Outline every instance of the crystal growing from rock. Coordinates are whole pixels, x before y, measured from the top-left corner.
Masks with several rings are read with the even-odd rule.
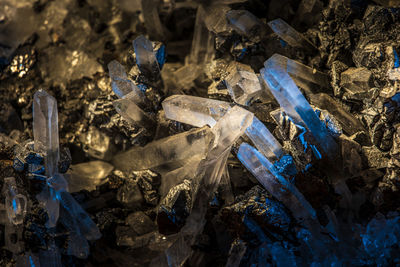
[[[313,208],[295,186],[285,178],[276,170],[275,166],[258,151],[246,143],[242,143],[239,149],[238,156],[239,159],[242,163],[257,179],[275,198],[284,203],[286,207],[292,211],[294,216],[299,219],[312,218],[316,218],[316,213]]]
[[[34,94],[33,109],[33,123],[34,147],[35,151],[42,152],[46,154],[45,160],[46,174],[49,177],[53,175],[57,172],[59,157],[59,147],[58,124],[58,120],[57,101],[44,90],[39,90]]]
[[[192,96],[184,95],[174,95],[165,99],[162,104],[166,117],[169,119],[192,125],[198,127],[202,127],[205,125],[214,126],[219,119],[225,114],[230,107],[229,103],[222,101]]]
[[[281,19],[276,19],[267,23],[270,27],[277,35],[291,46],[295,48],[304,49],[308,51],[312,52],[316,50],[316,47],[300,33],[293,28],[283,20]]]
[[[281,145],[263,123],[255,116],[252,123],[246,130],[247,135],[262,154],[271,161],[274,161],[275,159],[279,159],[283,156],[284,152]]]
[[[160,76],[160,67],[156,56],[156,52],[153,49],[153,43],[142,35],[138,36],[133,42],[133,46],[135,51],[136,57],[136,62],[141,72],[148,77],[153,77],[154,80],[157,80]]]
[[[262,22],[255,16],[247,10],[231,10],[226,13],[226,16],[230,24],[236,32],[248,38],[253,41],[260,41],[260,35],[262,34],[264,26]]]
[[[207,155],[209,144],[213,141],[214,137],[209,127],[204,127],[202,128],[192,130],[155,141],[143,147],[135,147],[117,155],[113,159],[114,166],[121,170],[143,170],[152,168],[169,163],[178,166],[182,164],[182,161],[195,155]]]
[[[9,178],[4,178],[3,193],[5,196],[5,205],[9,221],[15,225],[18,225],[23,223],[24,218],[27,211],[27,198],[23,195],[18,193],[17,186],[16,182],[14,177],[7,177]]]
[[[135,104],[135,101],[130,100],[130,95],[132,95],[132,92],[121,99],[113,101],[113,104],[116,110],[121,116],[124,119],[133,125],[138,125],[142,126],[146,128],[152,128],[154,122],[153,121],[144,111]]]
[[[236,62],[232,62],[228,68],[229,75],[225,79],[225,83],[232,98],[236,103],[243,105],[247,105],[253,99],[258,96],[261,92],[261,86],[257,76],[254,72],[249,66]]]
[[[284,56],[278,54],[274,54],[271,58],[267,59],[285,70],[295,82],[298,86],[310,92],[316,92],[321,91],[321,87],[324,88],[330,88],[329,79],[328,75],[294,60],[288,58]]]
[[[114,92],[119,98],[123,98],[126,95],[130,94],[131,98],[135,103],[139,104],[144,101],[144,95],[142,91],[129,79],[127,75],[124,67],[117,61],[113,59],[108,65],[109,74],[111,81],[112,88]]]
[[[323,123],[319,119],[294,82],[283,68],[275,63],[273,59],[276,55],[272,56],[272,60],[268,60],[264,63],[265,68],[260,71],[274,96],[285,111],[295,122],[308,128],[323,151],[330,157],[334,157],[337,153],[337,145]]]

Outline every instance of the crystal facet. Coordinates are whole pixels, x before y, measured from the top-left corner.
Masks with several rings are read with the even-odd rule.
[[[27,199],[23,194],[18,194],[17,185],[14,177],[7,177],[9,178],[4,178],[3,193],[5,196],[5,203],[7,214],[9,221],[16,225],[23,223],[24,218],[27,211]]]
[[[227,12],[226,16],[230,24],[234,29],[238,33],[247,37],[253,41],[259,41],[264,26],[262,22],[255,16],[247,10],[232,10]]]
[[[228,66],[229,75],[225,79],[225,83],[228,89],[229,93],[234,101],[239,104],[246,105],[254,98],[260,94],[261,94],[261,86],[259,80],[257,76],[251,68],[246,65],[239,63],[233,62]]]
[[[337,153],[337,145],[325,126],[319,119],[316,114],[291,78],[281,66],[275,64],[275,60],[268,60],[264,63],[266,68],[259,71],[262,73],[263,77],[272,93],[286,113],[298,124],[302,125],[308,128],[314,137],[318,144],[327,155],[331,157],[335,156]]]
[[[135,51],[136,57],[136,62],[141,72],[149,77],[155,77],[157,80],[160,76],[160,67],[156,56],[156,52],[153,49],[153,43],[142,35],[138,36],[133,42],[133,46]]]

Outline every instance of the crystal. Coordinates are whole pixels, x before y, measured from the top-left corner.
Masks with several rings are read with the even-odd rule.
[[[246,134],[251,140],[260,152],[267,158],[271,161],[274,161],[274,159],[280,159],[284,154],[284,152],[281,145],[263,123],[255,116],[252,123],[246,130]]]
[[[81,133],[80,140],[84,145],[83,149],[90,157],[102,160],[107,160],[111,158],[114,151],[114,147],[111,140],[109,136],[95,127],[91,125],[86,133]]]
[[[45,162],[46,174],[49,178],[56,173],[58,168],[59,154],[58,120],[57,101],[44,90],[39,90],[34,94],[33,109],[33,123],[34,147],[35,151],[46,153]]]
[[[221,101],[198,97],[185,95],[174,95],[165,99],[162,104],[166,117],[169,119],[192,125],[197,127],[201,127],[205,125],[214,126],[219,119],[225,114],[230,107],[229,103]]]
[[[218,34],[229,32],[230,29],[225,14],[231,9],[226,5],[222,5],[216,4],[218,5],[210,5],[204,6],[205,11],[204,18],[204,22],[208,30],[213,33]]]
[[[163,40],[165,37],[164,29],[161,21],[159,16],[158,7],[158,0],[141,0],[141,2],[142,14],[145,22],[145,26],[147,31],[147,33],[149,33],[151,37],[157,40]]]
[[[308,128],[323,151],[330,157],[334,157],[337,153],[337,145],[325,126],[319,119],[311,107],[294,82],[282,67],[275,65],[274,60],[268,60],[264,63],[266,68],[260,71],[262,74],[272,93],[285,111],[295,122]],[[275,54],[272,58],[276,56]]]
[[[321,94],[310,95],[310,100],[311,104],[315,105],[322,109],[326,110],[333,115],[336,120],[338,120],[343,129],[347,134],[352,135],[356,133],[361,131],[365,131],[364,127],[361,122],[350,113],[345,110],[340,104],[340,103],[336,101],[328,95],[324,93],[319,93]]]
[[[117,197],[116,197],[119,202],[129,207],[133,207],[138,206],[143,202],[143,197],[138,185],[136,181],[134,181],[129,180],[124,183],[124,185],[119,188],[117,193]],[[155,205],[159,202],[158,201],[149,201],[146,203]],[[147,199],[148,201],[150,194],[146,191],[144,193],[147,197],[146,201]]]
[[[214,40],[213,35],[209,32],[204,23],[204,19],[206,15],[203,6],[199,5],[197,10],[195,23],[193,37],[192,41],[191,50],[188,60],[190,64],[200,65],[211,61],[214,54]]]
[[[23,195],[18,193],[17,186],[16,182],[14,177],[4,178],[3,190],[2,190],[5,197],[6,208],[7,214],[9,221],[16,225],[22,224],[27,211],[27,198]]]
[[[154,77],[154,80],[157,80],[160,76],[160,67],[156,56],[156,52],[153,49],[153,43],[142,35],[141,35],[133,41],[133,45],[136,57],[136,62],[141,72],[145,75],[149,77]]]
[[[71,166],[70,176],[68,178],[68,184],[69,192],[77,192],[81,190],[86,190],[91,191],[96,189],[96,187],[106,182],[107,181],[107,177],[113,169],[112,165],[106,162],[102,161],[92,161],[84,163],[76,164]]]
[[[112,88],[114,92],[119,98],[123,98],[126,95],[130,94],[130,98],[136,103],[139,104],[144,102],[144,95],[142,91],[129,79],[127,75],[124,67],[117,61],[113,59],[108,65],[109,74],[111,81]]]
[[[358,99],[360,100],[367,96],[369,90],[373,85],[371,81],[372,75],[371,71],[365,68],[349,68],[349,69],[341,73],[341,82],[340,84],[346,91],[347,98],[354,99]]]
[[[229,256],[227,262],[225,266],[228,267],[239,267],[241,261],[247,249],[247,248],[243,241],[241,240],[235,240],[232,244],[229,252]]]
[[[116,110],[121,116],[124,119],[133,125],[138,125],[142,126],[146,128],[152,128],[154,123],[152,119],[140,108],[135,104],[135,101],[132,101],[129,97],[130,93],[128,96],[127,94],[124,98],[117,100],[113,101],[113,104]]]
[[[225,79],[225,83],[232,98],[236,103],[243,105],[249,104],[249,102],[260,94],[261,94],[261,86],[257,76],[254,72],[249,66],[237,62],[233,62],[228,66],[229,75]]]
[[[59,190],[61,191],[57,191],[57,198],[59,199],[60,203],[64,208],[71,216],[73,218],[79,219],[78,226],[82,235],[88,240],[96,240],[100,238],[101,234],[97,226],[92,220],[89,216],[76,201],[69,193],[64,190]]]
[[[264,27],[263,23],[255,16],[247,10],[231,10],[226,13],[226,16],[230,24],[235,31],[241,35],[245,36],[253,41],[259,41],[263,31]]]
[[[267,160],[258,150],[243,142],[239,148],[238,157],[241,162],[273,196],[284,204],[287,208],[291,210],[294,216],[299,219],[312,218],[316,218],[316,212],[304,197],[293,184],[280,175],[272,163]]]
[[[195,155],[201,155],[205,156],[207,154],[209,145],[213,140],[213,134],[208,126],[203,128],[191,130],[152,142],[144,147],[135,147],[122,153],[116,155],[113,159],[113,163],[116,168],[122,170],[143,170],[152,168],[169,163],[179,164],[179,162]]]
[[[317,48],[308,40],[300,33],[293,28],[283,20],[281,19],[276,19],[267,23],[270,27],[277,35],[291,46],[295,48],[305,49],[310,52],[314,52]]]
[[[268,61],[278,66],[286,71],[295,82],[298,86],[304,89],[308,92],[319,92],[321,87],[326,89],[330,88],[329,79],[328,75],[308,66],[305,65],[299,62],[278,54],[274,54]]]

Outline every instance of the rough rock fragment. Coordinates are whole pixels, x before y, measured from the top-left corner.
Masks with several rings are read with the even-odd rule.
[[[368,69],[364,68],[351,68],[341,73],[341,85],[346,91],[345,96],[349,99],[353,99],[360,100],[367,97],[369,90],[372,86],[371,79],[372,73]]]

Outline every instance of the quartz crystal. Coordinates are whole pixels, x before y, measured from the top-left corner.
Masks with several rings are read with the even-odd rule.
[[[117,155],[113,159],[113,163],[116,168],[122,170],[143,170],[153,168],[161,165],[170,164],[177,166],[182,165],[182,161],[184,161],[188,158],[197,155],[202,155],[205,157],[208,151],[209,145],[214,139],[213,133],[208,126],[199,129],[195,129],[155,141],[143,147],[135,147]]]
[[[305,126],[311,132],[319,146],[329,157],[334,157],[337,153],[337,145],[325,126],[319,119],[316,114],[291,78],[283,68],[275,63],[273,55],[272,60],[267,60],[264,64],[266,68],[259,71],[262,73],[263,77],[275,98],[288,115],[298,124]]]
[[[144,95],[142,91],[129,79],[127,75],[124,67],[117,61],[113,59],[108,65],[109,74],[111,81],[112,88],[114,92],[119,98],[123,98],[126,95],[130,94],[131,98],[135,103],[139,104],[144,101]]]
[[[204,23],[204,19],[206,15],[203,7],[200,4],[197,10],[195,23],[193,36],[191,50],[188,60],[190,64],[201,65],[207,62],[211,61],[214,55],[214,38],[213,36],[206,27]]]
[[[259,41],[263,31],[264,27],[263,23],[255,16],[247,10],[231,10],[226,13],[226,16],[230,24],[235,31],[253,41]]]
[[[124,120],[128,121],[130,124],[135,125],[139,125],[148,129],[150,128],[151,129],[154,124],[153,120],[140,108],[135,104],[135,101],[130,100],[130,95],[132,95],[132,92],[121,99],[113,101],[113,104],[116,110],[121,116]]]
[[[267,23],[270,27],[277,35],[291,46],[295,48],[305,49],[306,50],[312,52],[316,50],[317,48],[308,40],[300,33],[293,28],[283,20],[281,19],[276,19]]]
[[[365,131],[364,127],[361,122],[350,113],[345,110],[340,104],[327,94],[323,93],[319,93],[321,94],[310,95],[310,100],[311,104],[315,105],[322,109],[326,110],[333,115],[336,120],[338,120],[343,129],[348,135],[352,135],[356,133],[361,131]]]
[[[139,68],[140,72],[149,77],[153,77],[156,81],[160,76],[160,67],[156,56],[156,52],[153,49],[153,43],[142,35],[141,35],[133,41],[133,45],[136,57],[136,62]]]
[[[321,87],[326,89],[330,88],[329,79],[328,75],[294,60],[288,58],[284,56],[278,54],[274,54],[268,61],[272,62],[285,70],[295,82],[298,86],[310,92],[317,92],[321,90]]]
[[[265,157],[271,161],[275,161],[276,159],[280,159],[284,154],[284,152],[281,145],[263,123],[255,116],[252,123],[246,130],[246,134],[251,140],[257,148]]]
[[[113,169],[112,165],[106,162],[102,161],[91,161],[88,162],[72,165],[69,177],[67,176],[69,192],[77,192],[84,189],[90,191],[95,190],[97,186],[101,185],[107,181],[107,177]]]
[[[236,103],[243,105],[247,105],[249,102],[260,94],[261,94],[261,86],[257,76],[254,72],[249,66],[236,62],[232,62],[228,68],[229,75],[225,79],[225,83],[232,98]]]
[[[23,194],[18,194],[17,185],[14,177],[7,177],[9,178],[4,178],[3,193],[5,196],[5,203],[7,214],[9,221],[15,225],[18,225],[23,223],[24,218],[27,211],[27,199]]]
[[[159,40],[163,40],[165,37],[165,31],[161,22],[158,10],[158,5],[159,1],[157,0],[141,0],[141,4],[142,12],[141,12],[144,18],[145,24],[146,29],[152,38]],[[132,3],[129,4],[132,5]]]
[[[162,104],[166,117],[169,119],[192,125],[197,127],[201,127],[205,125],[214,126],[219,119],[225,114],[230,107],[230,104],[226,102],[204,98],[192,96],[184,95],[174,95],[165,99]]]
[[[230,28],[228,24],[228,22],[225,15],[230,9],[227,5],[216,4],[214,5],[204,5],[205,12],[204,21],[204,22],[208,30],[216,34],[220,34],[229,32]]]
[[[34,94],[33,109],[33,132],[35,144],[34,147],[35,151],[46,153],[45,161],[46,175],[49,177],[56,173],[59,159],[59,147],[58,124],[58,120],[57,101],[44,90],[39,90]]]
[[[277,170],[273,164],[258,151],[254,148],[246,143],[242,143],[238,152],[238,157],[241,162],[274,197],[286,205],[286,207],[291,210],[293,214],[297,219],[316,218],[316,212],[304,197],[292,183],[282,176]]]

